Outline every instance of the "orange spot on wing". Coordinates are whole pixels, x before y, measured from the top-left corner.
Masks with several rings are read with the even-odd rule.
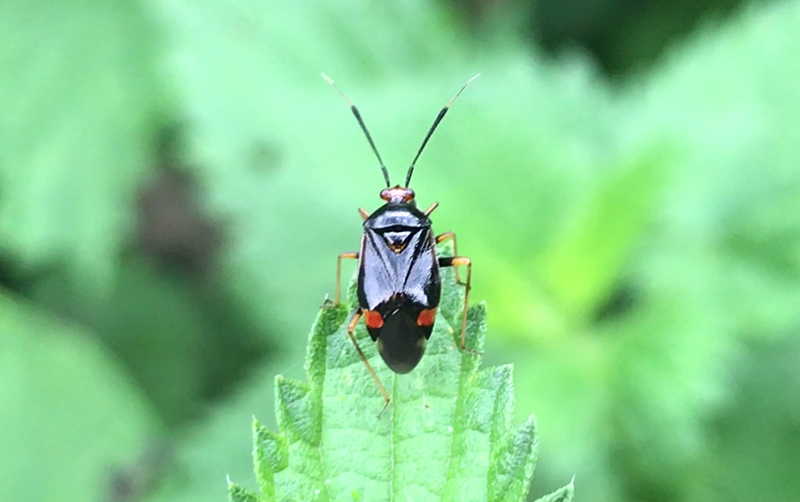
[[[364,312],[365,322],[368,328],[378,329],[382,327],[384,323],[384,321],[380,313],[376,311],[372,310],[368,310]]]
[[[432,326],[434,322],[436,314],[437,309],[436,308],[432,309],[426,309],[422,310],[418,316],[417,321],[417,326]]]

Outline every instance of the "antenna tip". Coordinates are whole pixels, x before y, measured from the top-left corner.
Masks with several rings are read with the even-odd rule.
[[[321,77],[329,84],[334,85],[334,81],[327,75],[323,72],[324,73],[320,73]]]
[[[475,80],[482,75],[480,74],[482,73],[478,73],[470,79],[467,83],[468,84]]]

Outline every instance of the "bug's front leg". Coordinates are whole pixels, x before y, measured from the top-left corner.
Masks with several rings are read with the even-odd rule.
[[[353,252],[344,252],[339,255],[337,259],[336,279],[336,283],[335,298],[334,306],[338,306],[340,304],[341,290],[341,264],[343,259],[359,259],[359,253]]]
[[[454,256],[456,257],[441,257],[438,259],[440,267],[447,267],[451,266],[456,267],[463,266],[467,266],[467,276],[465,286],[465,295],[462,318],[462,327],[460,339],[460,348],[464,351],[476,354],[481,354],[481,352],[466,348],[465,344],[465,340],[467,320],[467,314],[469,302],[469,295],[471,287],[471,279],[472,267],[471,260],[466,257]]]
[[[347,331],[348,335],[355,347],[360,358],[366,367],[369,373],[374,380],[384,398],[385,403],[378,416],[379,419],[389,405],[391,400],[386,390],[380,381],[377,375],[360,347],[354,334],[355,328],[363,314],[361,307],[355,309],[347,326]]]

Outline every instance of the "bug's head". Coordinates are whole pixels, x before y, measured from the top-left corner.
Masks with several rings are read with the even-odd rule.
[[[402,187],[398,185],[392,188],[383,189],[380,194],[381,199],[389,203],[402,204],[413,203],[415,196],[413,189]]]

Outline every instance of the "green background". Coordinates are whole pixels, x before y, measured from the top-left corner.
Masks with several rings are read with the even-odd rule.
[[[579,501],[710,501],[793,500],[800,491],[800,180],[800,1],[635,2],[626,0],[424,1],[86,0],[0,2],[0,501],[224,501],[227,474],[244,484],[251,479],[250,426],[253,414],[272,427],[273,375],[301,376],[306,334],[326,294],[333,295],[336,254],[358,248],[361,207],[376,209],[382,182],[376,161],[347,107],[318,74],[331,75],[360,108],[396,183],[440,108],[469,77],[483,73],[455,104],[418,163],[412,185],[422,206],[439,201],[433,227],[458,232],[460,252],[474,260],[474,299],[489,302],[487,364],[514,363],[518,419],[537,413],[542,447],[531,497],[553,491],[575,475]]]

